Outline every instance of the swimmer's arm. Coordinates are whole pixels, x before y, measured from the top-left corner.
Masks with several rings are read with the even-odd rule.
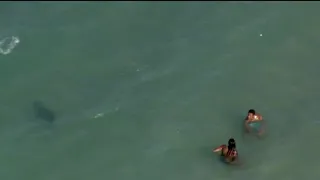
[[[251,130],[250,126],[249,125],[250,120],[249,122],[249,120],[245,120],[245,127],[248,132],[252,131]]]
[[[266,129],[265,121],[261,121],[261,125],[262,125],[261,129],[258,135],[260,136],[265,133],[265,127]]]

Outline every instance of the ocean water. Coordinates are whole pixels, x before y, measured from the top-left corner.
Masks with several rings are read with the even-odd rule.
[[[0,160],[0,178],[7,180],[106,180],[182,180],[296,180],[300,179],[317,180],[320,176],[318,159],[320,128],[318,113],[320,98],[320,34],[320,2],[258,2],[196,2],[173,3],[121,2],[50,2],[2,2],[0,6],[0,41],[6,39],[1,48],[8,48],[13,36],[19,39],[10,53],[0,55]],[[264,116],[267,124],[267,135],[261,139],[243,134],[242,123],[247,111],[253,108]],[[239,167],[228,166],[220,162],[218,157],[212,153],[211,149],[227,142],[230,137],[235,138],[242,163]]]

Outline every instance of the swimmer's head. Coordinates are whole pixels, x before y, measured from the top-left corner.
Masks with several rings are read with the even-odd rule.
[[[236,143],[234,139],[232,138],[230,138],[228,142],[228,148],[231,149],[236,148]]]
[[[248,112],[248,116],[249,118],[253,118],[253,117],[255,114],[255,110],[254,109],[250,109]]]

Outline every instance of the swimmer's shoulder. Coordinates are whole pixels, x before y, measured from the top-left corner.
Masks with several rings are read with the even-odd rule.
[[[228,152],[228,147],[223,147],[222,151],[224,155]]]
[[[253,119],[248,121],[254,122],[252,121],[261,121],[262,120],[262,116],[259,114],[255,114]]]
[[[263,120],[263,118],[261,114],[256,114],[257,118],[257,120]]]

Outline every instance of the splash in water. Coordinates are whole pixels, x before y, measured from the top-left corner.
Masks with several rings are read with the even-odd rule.
[[[0,40],[0,53],[4,55],[10,54],[15,47],[17,46],[20,41],[18,37],[13,36],[11,37],[6,37]]]

